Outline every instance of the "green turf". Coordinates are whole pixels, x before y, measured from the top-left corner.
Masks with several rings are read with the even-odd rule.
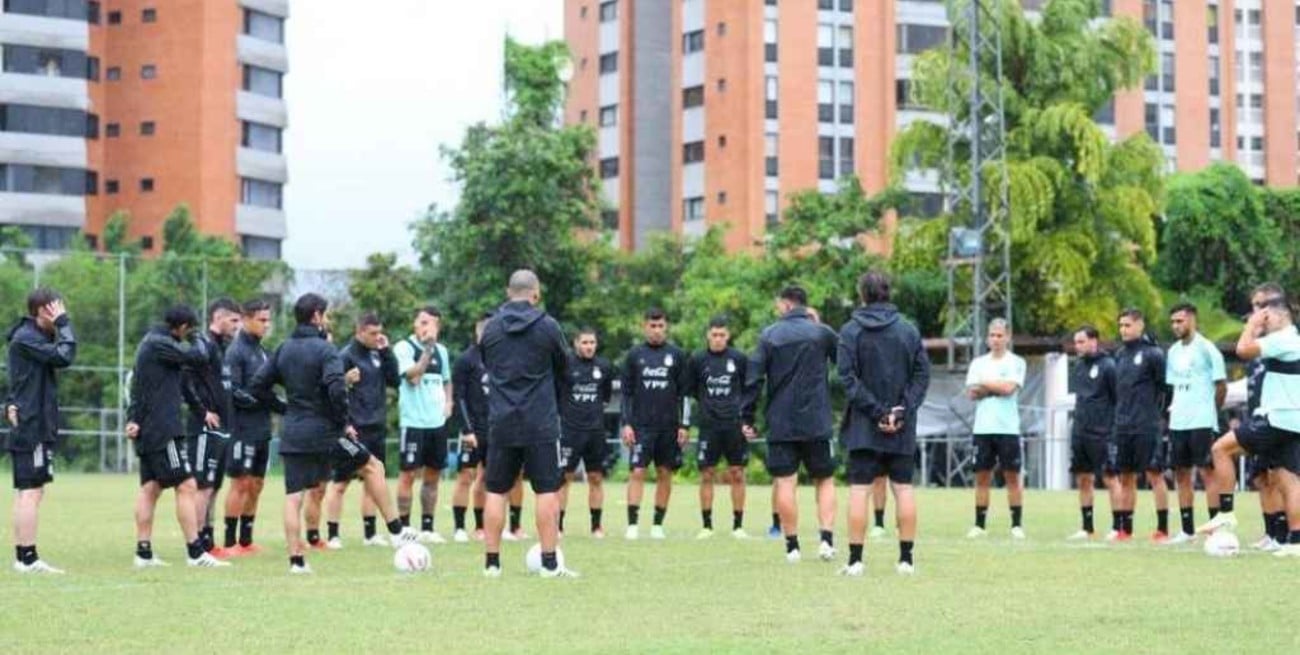
[[[183,566],[141,572],[131,569],[133,478],[122,476],[65,475],[50,489],[43,515],[41,554],[70,573],[65,577],[0,575],[0,653],[59,652],[511,652],[784,653],[803,652],[1122,653],[1262,652],[1300,645],[1297,617],[1300,562],[1255,554],[1215,561],[1193,548],[1169,551],[1141,543],[1117,547],[1068,545],[1061,539],[1076,528],[1077,510],[1071,493],[1028,493],[1026,504],[1027,543],[1011,543],[1001,495],[996,495],[988,540],[971,543],[962,538],[971,517],[969,490],[927,490],[920,494],[921,538],[917,546],[918,576],[903,579],[892,571],[897,549],[893,540],[868,544],[868,576],[844,580],[833,575],[843,560],[786,565],[779,541],[734,541],[723,532],[707,543],[693,540],[699,521],[694,487],[679,487],[668,519],[669,541],[625,542],[622,486],[611,487],[605,511],[610,538],[600,543],[586,537],[585,489],[578,486],[563,551],[581,580],[543,580],[525,575],[522,560],[528,544],[506,544],[504,578],[482,579],[480,544],[435,546],[433,572],[405,577],[392,571],[390,550],[359,547],[355,495],[349,496],[344,525],[346,551],[310,554],[314,577],[288,577],[276,494],[267,494],[257,532],[268,552],[225,570],[188,570]],[[160,505],[155,551],[178,566],[184,559],[169,494]],[[752,487],[748,528],[757,535],[769,523],[769,490]],[[1254,495],[1238,498],[1244,542],[1253,540],[1261,526]],[[810,489],[801,489],[806,556],[815,544]],[[1144,495],[1137,520],[1139,533],[1150,531],[1153,519]],[[730,527],[729,499],[719,493],[718,527]],[[845,549],[843,493],[836,543]],[[439,529],[449,535],[450,509],[438,516]],[[0,517],[7,527],[11,508],[4,502]],[[1109,515],[1102,506],[1098,525],[1106,527]]]

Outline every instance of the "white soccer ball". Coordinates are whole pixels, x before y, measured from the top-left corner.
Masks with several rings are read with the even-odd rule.
[[[1240,550],[1240,543],[1238,537],[1233,533],[1225,530],[1221,530],[1211,534],[1205,539],[1204,548],[1205,553],[1212,557],[1232,557],[1237,555]]]
[[[394,566],[398,571],[405,573],[412,573],[426,571],[431,567],[431,553],[425,546],[417,543],[409,543],[402,546],[395,551],[393,560]]]
[[[542,549],[540,543],[535,543],[527,552],[525,556],[525,565],[528,572],[536,574],[542,570]],[[562,569],[565,563],[563,552],[557,547],[556,552],[557,562]]]

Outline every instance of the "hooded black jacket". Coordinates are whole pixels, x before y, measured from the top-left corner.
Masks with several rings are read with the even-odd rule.
[[[226,344],[219,335],[208,332],[195,337],[195,342],[200,344],[206,355],[203,365],[185,369],[186,399],[190,409],[187,427],[189,435],[197,435],[205,428],[204,413],[209,411],[218,414],[221,432],[229,432],[232,428],[233,417],[232,388],[230,371],[225,362]]]
[[[345,373],[352,368],[360,369],[360,381],[349,388],[349,410],[353,424],[357,428],[373,428],[387,425],[387,388],[398,388],[400,374],[396,358],[390,348],[371,350],[353,338],[339,352]]]
[[[280,398],[272,396],[269,402],[265,402],[252,395],[247,388],[254,374],[268,361],[269,355],[261,343],[261,339],[241,330],[226,351],[225,360],[230,373],[232,400],[234,411],[232,434],[238,439],[252,443],[266,443],[270,441],[272,429],[272,412],[283,414],[286,410],[285,402]]]
[[[814,321],[804,307],[797,307],[763,330],[749,365],[746,388],[746,400],[742,414],[743,422],[752,426],[759,398],[763,392],[765,380],[768,399],[766,412],[768,435],[766,440],[775,442],[828,440],[832,436],[833,422],[827,373],[837,354],[838,335],[830,328]]]
[[[456,410],[460,415],[463,428],[466,433],[474,434],[479,441],[480,446],[486,445],[488,435],[488,395],[488,381],[479,346],[477,344],[470,347],[455,360],[452,368],[453,396]]]
[[[567,369],[562,381],[561,419],[563,431],[567,435],[599,433],[603,435],[606,431],[604,416],[605,409],[612,396],[613,368],[606,359],[597,356],[587,360],[572,352],[567,358]]]
[[[1113,433],[1131,435],[1159,435],[1161,431],[1161,421],[1167,397],[1165,381],[1165,357],[1162,349],[1146,337],[1130,342],[1126,342],[1115,352],[1116,398]]]
[[[38,327],[35,319],[28,317],[21,319],[8,333],[8,367],[9,389],[4,407],[14,406],[18,407],[18,424],[15,428],[4,423],[11,431],[7,446],[10,451],[30,452],[39,444],[53,445],[56,441],[59,419],[56,369],[71,367],[76,355],[76,340],[68,317],[64,315],[55,320],[55,335],[48,335]]]
[[[348,420],[348,401],[342,361],[337,350],[326,341],[324,333],[313,325],[299,325],[292,334],[254,375],[248,386],[250,394],[266,403],[273,402],[272,385],[281,384],[286,391],[287,409],[283,423],[280,453],[327,453],[340,436]]]
[[[927,393],[930,376],[930,363],[918,330],[909,322],[902,319],[894,305],[887,303],[874,303],[855,310],[851,318],[840,330],[837,363],[839,377],[844,387],[847,401],[841,435],[845,449],[849,451],[867,449],[887,453],[910,454],[915,452],[917,415]],[[904,407],[903,428],[894,434],[883,433],[876,426],[895,407]]]
[[[687,374],[688,362],[686,353],[675,345],[666,342],[658,345],[643,343],[634,347],[626,356],[621,373],[621,423],[637,431],[668,432],[688,425],[683,400],[689,396],[690,384]]]
[[[558,398],[566,364],[566,352],[563,332],[555,320],[528,302],[512,301],[503,305],[485,327],[481,341],[482,358],[489,377],[489,441],[492,447],[515,447],[559,440]]]
[[[739,424],[741,419],[741,407],[744,400],[744,387],[747,375],[748,360],[744,354],[733,348],[729,347],[717,354],[706,348],[695,354],[690,361],[688,372],[691,388],[691,394],[698,402],[698,416],[693,416],[691,421],[702,428],[719,428],[730,429]]]
[[[1073,438],[1095,440],[1108,438],[1113,430],[1116,399],[1116,366],[1111,357],[1103,352],[1090,356],[1079,357],[1070,373],[1069,390],[1076,395],[1072,432]]]
[[[137,351],[131,387],[131,402],[128,411],[128,420],[137,424],[140,430],[136,445],[137,452],[142,454],[161,451],[174,439],[185,436],[185,424],[182,418],[183,388],[186,368],[203,366],[209,355],[198,340],[186,343],[177,341],[164,325],[151,330],[140,343]]]

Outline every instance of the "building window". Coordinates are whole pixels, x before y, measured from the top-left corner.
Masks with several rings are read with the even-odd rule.
[[[141,136],[153,136],[155,133],[155,123],[152,121],[145,121],[140,123],[140,132]]]
[[[609,105],[600,108],[599,113],[599,125],[602,127],[611,127],[617,125],[618,112],[617,111],[617,105]]]
[[[765,174],[769,177],[776,177],[778,174],[778,136],[774,133],[766,133],[764,143],[765,165]]]
[[[1220,95],[1220,58],[1216,54],[1209,57],[1208,75],[1209,79],[1209,89],[1210,95],[1215,96]]]
[[[8,13],[89,21],[90,15],[87,0],[3,0],[3,12]]]
[[[704,30],[695,30],[684,34],[682,40],[682,44],[683,54],[689,54],[704,50]]]
[[[716,90],[720,93],[725,92],[727,87],[727,82],[725,78],[719,78],[716,82]]]
[[[1176,145],[1175,113],[1173,105],[1166,104],[1161,106],[1161,111],[1160,111],[1162,142],[1167,145]]]
[[[619,226],[619,212],[615,209],[601,211],[600,218],[602,227],[607,230],[617,230]]]
[[[247,148],[267,152],[278,153],[282,152],[282,132],[280,128],[269,125],[247,121],[243,121],[242,125],[241,146]]]
[[[932,48],[942,46],[947,42],[948,32],[946,27],[939,26],[908,24],[899,24],[896,28],[896,49],[899,54],[918,54]]]
[[[683,163],[686,164],[704,162],[704,145],[703,141],[695,141],[683,144]]]
[[[727,31],[727,26],[725,22],[718,22],[716,29],[717,36],[721,37],[726,35]]]
[[[0,61],[4,61],[1,70],[6,73],[14,73],[47,77],[56,77],[98,80],[98,58],[89,57],[84,51],[11,44],[1,44],[0,49]]]
[[[109,195],[116,195],[119,191],[120,185],[117,180],[106,180],[104,186],[105,193]]]
[[[616,0],[608,0],[599,4],[599,21],[603,23],[613,21],[618,18],[618,9]]]
[[[725,205],[727,201],[727,194],[724,190],[717,193],[717,203],[720,205]]]
[[[818,10],[834,10],[834,0],[818,0]]]
[[[88,80],[99,82],[100,76],[100,58],[92,56],[87,58],[87,69],[86,76]]]
[[[588,112],[585,108],[579,111],[579,123],[585,123],[588,118]]]
[[[106,69],[105,77],[107,81],[116,81],[120,80],[121,75],[121,71],[119,67],[110,67]]]
[[[819,137],[818,142],[818,173],[819,179],[826,180],[832,180],[835,178],[834,141],[834,137]]]
[[[99,117],[94,114],[86,114],[85,119],[85,134],[88,139],[99,139]]]
[[[269,97],[282,98],[282,73],[273,70],[246,64],[243,68],[243,90],[252,93]]]
[[[122,20],[122,13],[119,11],[110,11],[107,15],[107,23],[110,25],[117,25],[121,24]]]
[[[142,178],[140,181],[140,188],[141,192],[148,193],[154,191],[155,184],[153,178]]]
[[[97,0],[90,0],[87,4],[87,22],[93,25],[99,25],[101,22],[101,2]]]
[[[779,219],[779,194],[777,191],[769,190],[765,192],[765,215],[766,223],[769,227],[776,224]]]
[[[1207,23],[1208,43],[1212,45],[1219,43],[1219,34],[1218,5],[1211,4],[1206,6],[1207,14]],[[1300,6],[1298,6],[1296,11],[1300,11]]]
[[[839,4],[841,12],[849,13],[853,12],[854,5],[853,0],[840,0]]]
[[[117,123],[109,123],[105,125],[105,134],[106,138],[118,138],[120,135],[120,125]]]
[[[618,177],[619,173],[619,159],[615,157],[600,159],[600,174],[602,179],[608,179]]]
[[[244,34],[259,39],[279,43],[284,43],[284,19],[280,17],[250,9],[244,9]]]
[[[1176,89],[1175,79],[1176,67],[1176,61],[1173,53],[1161,53],[1161,79],[1162,89],[1167,92],[1174,92]]]
[[[727,139],[726,135],[720,135],[717,140],[717,144],[720,149],[724,149],[727,144]]]
[[[8,163],[0,165],[0,191],[54,195],[84,196],[98,181],[93,172],[82,169]]]
[[[944,204],[944,196],[938,193],[918,192],[909,193],[910,198],[908,212],[912,216],[923,218],[931,218],[937,216],[942,213]]]
[[[94,138],[98,138],[98,117],[80,110],[21,104],[0,104],[0,132],[5,132]]]
[[[146,80],[155,79],[157,75],[156,66],[151,64],[142,65],[141,72],[141,78]]]
[[[829,80],[819,80],[817,86],[818,118],[818,122],[829,123],[834,121],[834,108],[833,103],[834,83]]]
[[[1160,37],[1165,40],[1172,40],[1174,37],[1173,20],[1173,4],[1172,0],[1160,0],[1159,14],[1160,20]]]
[[[1112,96],[1103,106],[1099,108],[1094,117],[1096,123],[1113,125],[1115,122],[1115,106],[1114,99]]]
[[[282,209],[282,184],[249,178],[241,178],[241,204],[250,206],[274,209]]]
[[[838,97],[837,99],[839,106],[839,123],[850,125],[854,123],[854,114],[855,110],[854,95],[854,83],[850,81],[839,81]]]
[[[153,8],[146,8],[142,10],[142,23],[153,23],[157,21],[157,11]]]
[[[839,66],[846,68],[853,68],[853,27],[846,25],[842,25],[838,27],[837,42],[837,47],[839,51]]]
[[[1154,141],[1159,142],[1159,114],[1158,105],[1151,103],[1146,103],[1144,107],[1144,122],[1148,136]]]
[[[618,56],[617,52],[613,52],[600,55],[599,62],[599,74],[605,74],[617,72],[618,68]]]
[[[685,221],[696,221],[704,219],[705,215],[705,198],[698,196],[696,197],[686,198],[683,202],[683,213]]]
[[[1209,109],[1210,135],[1210,148],[1220,148],[1222,139],[1221,130],[1221,124],[1220,110],[1216,108]]]
[[[854,138],[850,137],[840,137],[839,142],[839,173],[841,177],[853,174],[855,170],[854,143]]]
[[[704,102],[704,87],[701,85],[687,88],[683,90],[682,95],[683,108],[686,109],[702,106]]]
[[[154,245],[154,237],[147,235],[142,237],[140,242],[142,250],[148,251],[153,249]]]
[[[765,119],[778,119],[778,96],[779,90],[777,76],[765,76]]]
[[[579,15],[580,19],[586,19],[588,14],[588,8],[586,5],[582,5],[579,11]]]
[[[271,238],[242,235],[241,240],[243,253],[246,258],[254,260],[279,260],[281,256],[281,240]]]
[[[764,58],[765,62],[773,63],[778,61],[778,24],[776,20],[769,19],[764,21]]]
[[[819,24],[817,32],[817,62],[819,66],[834,66],[834,50],[833,46],[834,30],[832,26],[828,24]]]

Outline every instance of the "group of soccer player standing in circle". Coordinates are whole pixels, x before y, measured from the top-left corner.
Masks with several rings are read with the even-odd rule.
[[[174,306],[140,343],[132,375],[126,430],[139,456],[135,567],[166,566],[151,544],[155,507],[164,490],[173,489],[189,567],[228,567],[232,558],[259,553],[253,529],[269,459],[273,414],[283,414],[279,446],[285,481],[284,530],[292,574],[310,573],[306,551],[343,548],[339,526],[343,495],[354,481],[361,483],[364,545],[445,542],[433,528],[438,484],[448,459],[448,421],[458,411],[463,429],[453,504],[455,542],[469,542],[465,521],[472,495],[477,537],[486,543],[485,576],[501,575],[500,542],[525,538],[520,523],[524,475],[536,494],[536,520],[544,577],[576,577],[557,556],[570,483],[581,464],[587,476],[591,535],[602,539],[603,478],[609,458],[604,415],[617,374],[621,379],[620,438],[630,451],[626,539],[637,539],[647,469],[657,471],[650,538],[662,540],[674,473],[681,465],[691,426],[698,428],[702,538],[712,537],[713,481],[730,483],[734,537],[744,538],[745,468],[757,431],[756,411],[765,398],[766,467],[773,479],[774,532],[784,536],[787,562],[801,561],[796,490],[800,469],[812,480],[816,496],[819,559],[834,560],[836,446],[829,384],[835,370],[848,401],[838,426],[849,490],[849,557],[841,575],[863,576],[869,501],[875,492],[876,531],[881,529],[884,482],[896,497],[900,574],[914,573],[916,422],[929,383],[930,365],[919,333],[892,305],[889,276],[872,271],[859,278],[859,306],[838,333],[821,323],[801,287],[785,287],[776,298],[777,321],[764,329],[749,356],[732,348],[726,318],[710,321],[706,349],[691,356],[667,341],[668,317],[656,308],[644,314],[644,341],[628,353],[619,373],[599,355],[596,331],[580,328],[569,345],[559,324],[540,309],[541,282],[525,269],[509,278],[506,303],[476,322],[475,341],[454,363],[438,339],[442,316],[433,306],[415,310],[412,335],[392,344],[374,314],[363,314],[341,349],[332,343],[327,300],[309,292],[293,305],[296,328],[273,353],[261,345],[271,326],[270,304],[219,299],[209,307],[205,332],[192,308]],[[1077,400],[1072,447],[1082,509],[1081,539],[1093,538],[1093,480],[1102,478],[1111,495],[1113,541],[1131,539],[1137,480],[1144,472],[1156,495],[1159,542],[1180,543],[1194,538],[1192,470],[1202,473],[1212,518],[1200,531],[1233,529],[1234,457],[1247,452],[1269,533],[1259,544],[1284,556],[1300,554],[1300,342],[1284,291],[1264,284],[1252,296],[1254,308],[1236,351],[1251,363],[1248,417],[1216,441],[1225,377],[1222,355],[1196,331],[1196,308],[1181,304],[1170,314],[1177,341],[1166,354],[1147,338],[1141,312],[1126,309],[1118,319],[1122,345],[1111,357],[1099,351],[1097,330],[1085,326],[1073,336],[1078,360],[1069,378]],[[9,332],[9,393],[4,403],[14,475],[15,572],[59,574],[36,551],[37,513],[51,470],[58,425],[57,370],[73,365],[77,340],[59,294],[43,287],[28,295],[26,316]],[[970,538],[985,536],[992,472],[1000,469],[1007,489],[1013,538],[1024,539],[1018,393],[1025,382],[1025,361],[1009,352],[1009,326],[997,319],[988,326],[988,353],[971,362],[965,388],[975,403],[976,515]],[[1161,429],[1167,385],[1172,391],[1168,425],[1183,528],[1169,536]],[[387,394],[398,389],[400,470],[395,501],[385,477]],[[232,482],[224,500],[225,540],[217,545],[211,518],[225,477]],[[409,527],[415,482],[420,481],[420,529]]]

